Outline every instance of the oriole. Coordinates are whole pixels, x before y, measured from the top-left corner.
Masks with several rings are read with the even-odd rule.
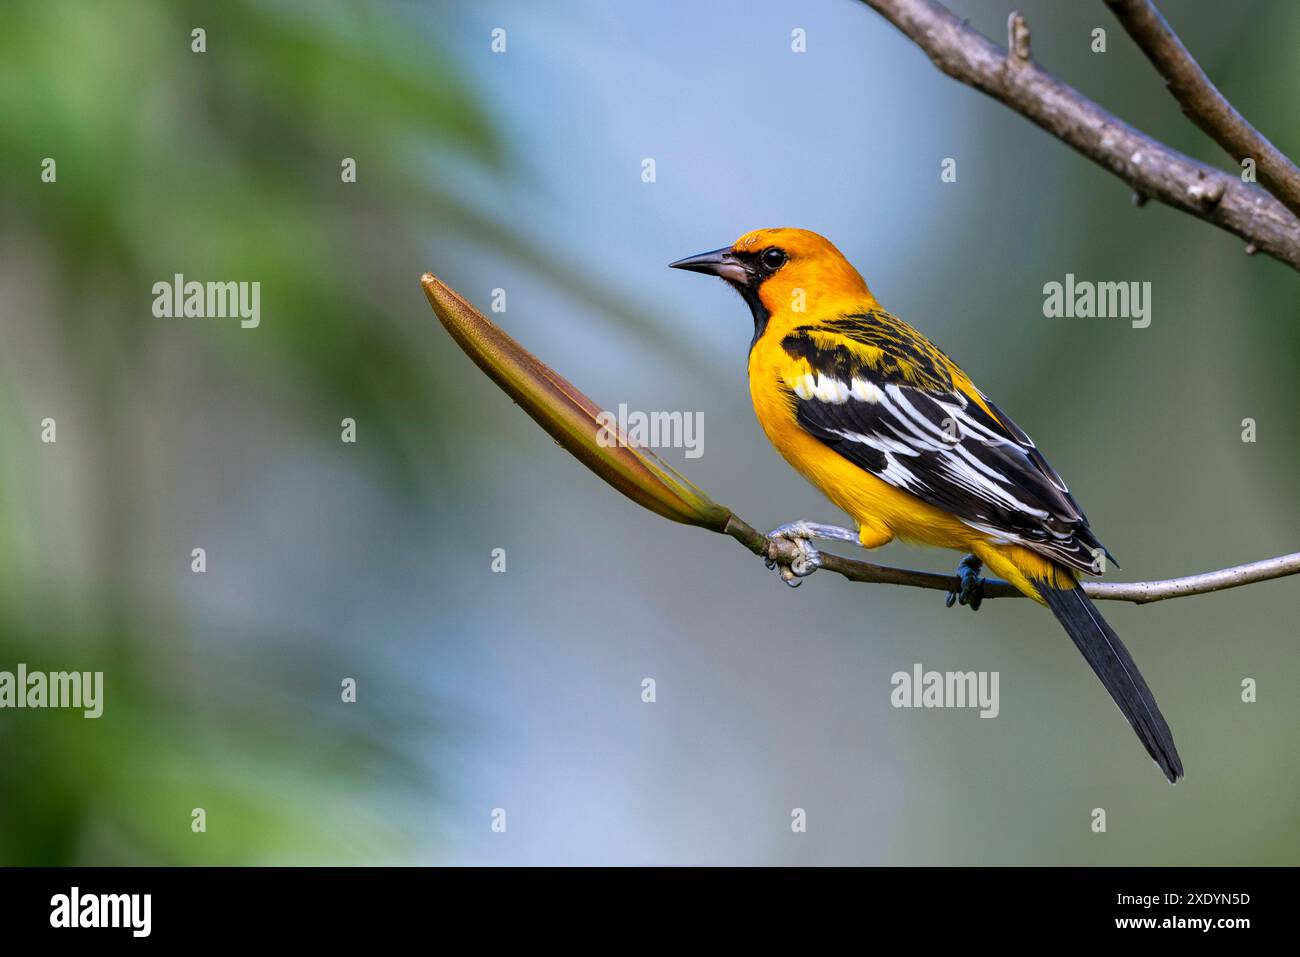
[[[803,521],[788,524],[770,533],[796,542],[807,560],[784,577],[808,575],[819,563],[811,538],[855,541],[868,549],[881,546],[896,538],[971,553],[959,566],[961,603],[979,608],[982,563],[1054,613],[1168,779],[1175,783],[1184,772],[1168,726],[1129,653],[1078,584],[1076,573],[1097,571],[1104,550],[1068,488],[1025,432],[994,404],[950,358],[923,335],[881,307],[858,272],[826,238],[807,230],[779,228],[751,231],[730,246],[674,262],[671,266],[721,277],[742,295],[755,320],[748,362],[750,392],[757,417],[767,436],[788,462],[855,520],[857,531]]]

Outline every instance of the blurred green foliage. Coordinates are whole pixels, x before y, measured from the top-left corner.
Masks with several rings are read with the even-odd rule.
[[[31,508],[40,469],[24,468],[39,448],[13,394],[0,393],[7,468],[0,475],[0,668],[105,670],[109,678],[106,715],[90,722],[73,713],[11,712],[0,724],[0,863],[226,863],[363,858],[399,846],[414,803],[436,793],[401,748],[414,726],[406,718],[354,719],[338,703],[338,674],[356,673],[326,659],[276,672],[276,688],[257,691],[218,658],[197,685],[165,651],[169,634],[187,626],[179,607],[149,607],[120,568],[129,548],[133,461],[122,441],[127,404],[154,345],[140,293],[173,272],[257,279],[274,291],[277,320],[235,351],[219,332],[206,333],[211,349],[257,383],[290,383],[284,398],[364,417],[392,482],[411,481],[413,438],[430,426],[428,379],[395,323],[375,320],[374,288],[336,264],[403,258],[412,204],[454,225],[460,212],[426,168],[390,159],[412,148],[499,173],[501,145],[475,96],[449,61],[383,10],[237,4],[17,2],[0,9],[0,188],[6,230],[54,262],[55,331],[70,373],[102,416],[81,468],[96,476],[94,509],[111,514],[83,566],[52,550]],[[400,784],[391,818],[360,819],[342,796],[376,777]],[[362,148],[362,174],[384,182],[383,200],[352,201],[339,186],[340,160]],[[33,189],[34,172],[45,156],[57,158],[58,189]],[[190,29],[200,22],[222,56],[191,53]],[[207,810],[210,831],[200,838],[190,833],[190,808]],[[414,299],[418,272],[404,276]]]

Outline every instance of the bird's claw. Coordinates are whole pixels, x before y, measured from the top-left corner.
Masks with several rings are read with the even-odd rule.
[[[959,564],[957,574],[960,580],[959,588],[949,592],[945,600],[946,607],[952,607],[955,602],[970,606],[973,612],[978,610],[985,596],[983,591],[984,581],[978,574],[982,567],[982,561],[974,555],[968,555]]]
[[[764,562],[767,569],[775,569],[782,581],[791,587],[798,587],[802,580],[821,567],[821,553],[811,542],[810,530],[800,521],[781,526],[769,533],[766,537],[769,541],[769,550]],[[778,540],[789,541],[797,547],[799,553],[787,565],[774,558],[774,550],[771,546]]]

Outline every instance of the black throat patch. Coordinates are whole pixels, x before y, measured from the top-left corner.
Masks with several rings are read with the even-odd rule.
[[[750,309],[754,320],[754,332],[749,347],[751,351],[763,334],[770,318],[770,313],[763,304],[759,295],[759,289],[770,274],[761,268],[754,253],[739,253],[735,256],[747,266],[750,277],[748,282],[744,284],[728,282],[732,287],[737,290]]]

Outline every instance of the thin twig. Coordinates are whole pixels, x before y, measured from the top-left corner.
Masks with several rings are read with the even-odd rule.
[[[1105,0],[1106,4],[1156,69],[1188,118],[1213,139],[1239,163],[1248,158],[1254,159],[1259,182],[1293,212],[1300,216],[1300,169],[1247,121],[1218,90],[1150,0]]]
[[[1030,59],[1011,54],[963,22],[935,0],[863,0],[918,45],[943,72],[1005,104],[1124,181],[1140,196],[1153,198],[1241,237],[1251,246],[1300,271],[1300,220],[1267,190],[1196,161],[1135,129],[1042,69]],[[1027,54],[1028,33],[1020,18],[1025,42],[1012,44]]]
[[[1128,583],[1084,582],[1082,586],[1086,594],[1097,600],[1115,600],[1143,604],[1174,598],[1214,592],[1300,573],[1300,552],[1201,574],[1166,580]],[[901,585],[948,592],[956,590],[961,583],[957,576],[885,566],[821,552],[821,568],[856,582]],[[723,531],[756,554],[787,566],[801,555],[795,543],[782,539],[769,539],[733,514]],[[1021,592],[1009,583],[998,579],[986,579],[984,586],[984,598],[1023,597]]]

